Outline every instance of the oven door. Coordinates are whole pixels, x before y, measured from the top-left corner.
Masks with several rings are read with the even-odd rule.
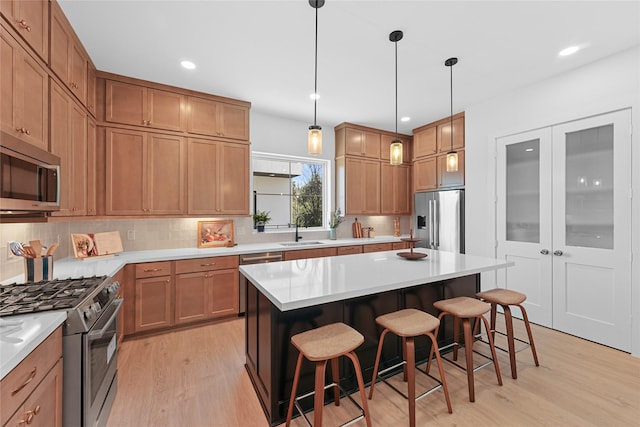
[[[116,299],[104,309],[102,315],[90,330],[85,334],[84,341],[83,375],[84,381],[84,390],[83,388],[85,406],[83,410],[84,426],[91,426],[105,425],[115,394],[117,379],[117,315],[123,303],[123,299]]]

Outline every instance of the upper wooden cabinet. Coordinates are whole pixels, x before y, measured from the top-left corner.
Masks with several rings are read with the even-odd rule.
[[[187,131],[190,133],[245,140],[249,140],[249,112],[247,108],[243,106],[193,96],[189,96],[187,100]]]
[[[53,216],[82,216],[88,214],[87,202],[88,198],[87,176],[88,170],[88,147],[87,143],[88,131],[88,117],[84,110],[57,83],[51,82],[51,152],[60,157],[61,183],[60,210],[52,213]]]
[[[414,130],[413,141],[413,158],[418,159],[427,156],[433,155],[437,153],[437,126],[433,126],[417,131]]]
[[[385,133],[379,130],[349,123],[342,123],[334,128],[335,132],[336,157],[347,155],[362,157],[373,159],[388,158],[388,152],[385,154],[380,151],[383,149],[389,150],[388,146],[383,146],[382,139]],[[411,138],[405,135],[400,135],[406,142]]]
[[[439,153],[446,153],[452,150],[459,150],[464,149],[465,145],[464,124],[464,117],[458,117],[453,119],[453,140],[451,140],[451,135],[450,131],[451,127],[451,122],[442,123],[437,126],[437,140]]]
[[[420,191],[436,189],[438,185],[437,174],[437,157],[428,157],[430,158],[425,158],[414,161],[413,166],[413,191]]]
[[[381,163],[381,180],[380,203],[380,214],[409,215],[411,211],[410,194],[411,183],[410,180],[411,174],[409,165],[399,165],[395,166],[388,163]]]
[[[177,136],[108,128],[106,134],[106,215],[185,214],[185,145],[184,138]]]
[[[149,88],[142,86],[118,81],[106,80],[106,97],[105,120],[111,122],[162,129],[180,131],[184,129],[184,96],[176,93]]]
[[[249,214],[249,146],[245,144],[237,144],[204,139],[188,138],[188,214],[216,214]]]
[[[49,150],[49,79],[47,71],[21,47],[8,31],[0,26],[0,127],[5,131],[28,143],[35,145],[45,150]]]
[[[336,164],[338,181],[337,186],[338,206],[342,208],[344,206],[345,215],[369,214],[374,215],[380,213],[380,161],[375,161],[349,157],[336,159]]]
[[[96,69],[92,61],[88,59],[87,66],[87,93],[86,106],[88,110],[92,116],[96,117],[97,112],[96,97]]]
[[[47,0],[0,0],[0,11],[16,31],[29,45],[43,61],[48,62],[49,58],[48,52],[49,48],[49,5]]]
[[[50,54],[50,59],[49,64],[51,69],[81,102],[86,106],[87,100],[87,82],[88,74],[87,70],[88,66],[89,58],[83,47],[59,6],[55,1],[51,3]]]
[[[464,149],[457,151],[458,157],[458,170],[454,172],[447,172],[446,167],[446,155],[438,156],[437,175],[437,183],[438,187],[458,187],[464,185],[465,156]]]

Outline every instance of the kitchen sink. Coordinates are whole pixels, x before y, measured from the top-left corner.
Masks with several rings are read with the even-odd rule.
[[[316,245],[323,244],[323,242],[317,241],[305,241],[301,242],[289,242],[279,243],[280,245],[285,246],[297,246]]]

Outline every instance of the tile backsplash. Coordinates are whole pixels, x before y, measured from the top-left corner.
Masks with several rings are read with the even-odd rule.
[[[120,232],[124,250],[131,251],[193,247],[197,247],[197,221],[209,218],[180,218],[162,219],[112,219],[64,222],[0,224],[0,280],[5,280],[24,273],[23,259],[12,254],[8,247],[8,241],[27,242],[38,238],[46,247],[56,242],[60,245],[54,255],[54,259],[62,259],[73,255],[70,238],[70,234],[79,233],[94,233],[110,231]],[[235,239],[238,244],[287,241],[293,240],[293,231],[268,231],[258,234],[253,228],[253,220],[249,217],[235,217],[234,221]],[[363,225],[374,227],[376,235],[393,235],[393,216],[388,216],[357,217]],[[355,217],[345,217],[345,221],[337,229],[337,239],[352,237],[351,225]],[[328,230],[309,231],[303,227],[298,230],[306,240],[328,238]],[[409,216],[401,216],[401,233],[408,234],[411,222]]]

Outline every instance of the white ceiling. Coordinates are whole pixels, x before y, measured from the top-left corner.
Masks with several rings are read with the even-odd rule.
[[[398,43],[398,116],[411,116],[409,123],[398,122],[399,133],[411,133],[412,129],[450,114],[450,73],[443,61],[455,55],[460,61],[453,69],[454,113],[515,88],[526,86],[640,44],[640,1],[367,1],[327,0],[319,12],[317,123],[326,131],[345,121],[388,130],[395,129],[394,45],[388,38],[391,31],[401,29],[405,38]],[[313,118],[314,56],[315,11],[306,0],[231,0],[185,1],[58,0],[99,71],[100,70],[252,102],[252,110],[313,124]],[[557,52],[570,45],[579,45],[585,48],[571,57],[558,57]],[[186,71],[179,64],[185,58],[197,64],[196,70]]]

